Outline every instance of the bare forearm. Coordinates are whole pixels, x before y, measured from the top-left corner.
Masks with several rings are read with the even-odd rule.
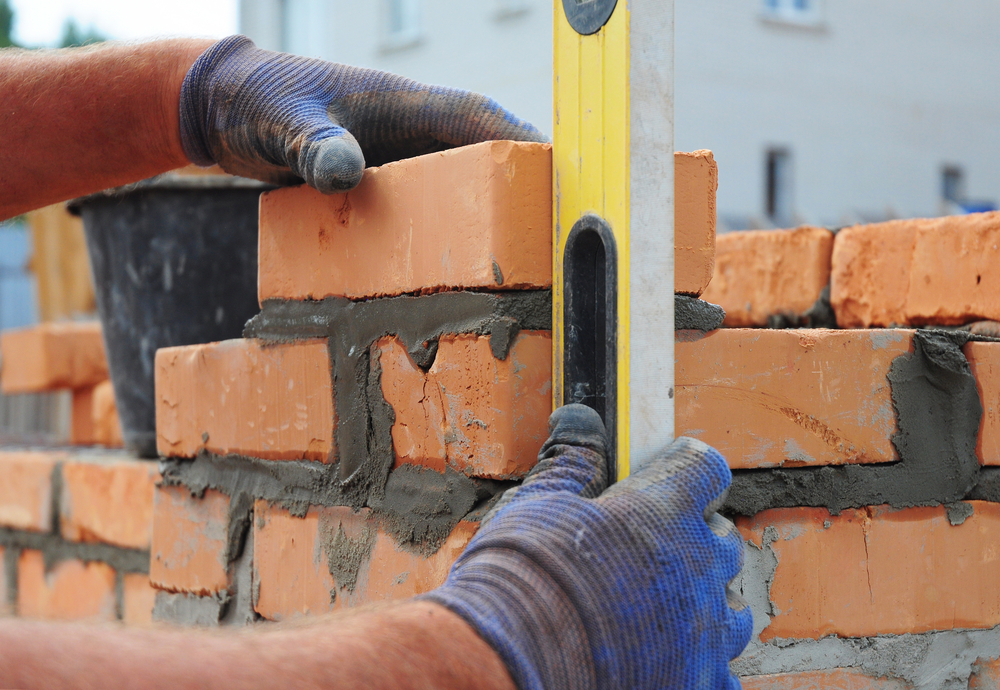
[[[291,628],[237,632],[163,629],[143,630],[77,625],[29,623],[12,619],[0,620],[0,687],[41,688],[49,689],[98,687],[112,689],[233,689],[291,687],[311,689],[356,688],[416,690],[448,689],[516,690],[497,654],[464,622],[445,608],[417,601],[344,614]]]
[[[108,44],[95,47],[46,51],[0,50],[0,220],[51,203],[138,180],[188,164],[180,143],[178,120],[179,89],[189,66],[213,41],[190,39],[176,39],[137,44]]]

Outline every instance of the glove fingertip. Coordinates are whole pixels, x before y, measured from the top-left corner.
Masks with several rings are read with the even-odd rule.
[[[331,137],[323,140],[316,146],[316,150],[308,165],[309,169],[306,175],[306,181],[321,193],[330,194],[346,192],[356,187],[361,181],[365,166],[365,159],[359,144],[353,137],[348,134],[344,136]]]

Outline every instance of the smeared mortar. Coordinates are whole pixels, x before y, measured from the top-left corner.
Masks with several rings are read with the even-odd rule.
[[[675,295],[674,315],[675,323],[675,330],[695,330],[705,332],[715,330],[721,327],[726,315],[722,307],[699,299],[683,295]]]
[[[847,508],[887,504],[896,508],[957,503],[971,493],[979,480],[980,469],[976,453],[977,438],[982,409],[975,380],[962,350],[970,335],[960,331],[921,330],[914,333],[914,353],[902,355],[894,361],[888,375],[897,422],[897,430],[892,439],[900,461],[886,464],[734,471],[733,485],[726,505],[726,512],[752,516],[768,508],[805,506],[826,507],[835,513]]]
[[[119,572],[148,574],[149,570],[150,554],[149,550],[142,550],[118,547],[101,543],[85,543],[69,542],[52,533],[36,533],[0,528],[0,545],[9,553],[23,549],[39,550],[43,553],[45,568],[48,571],[60,562],[68,560],[80,560],[86,562],[104,562]]]

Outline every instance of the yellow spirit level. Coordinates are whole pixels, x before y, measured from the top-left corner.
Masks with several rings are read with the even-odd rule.
[[[664,449],[673,440],[674,304],[674,210],[673,105],[674,0],[554,0],[554,171],[553,390],[555,406],[581,401],[597,410],[605,421],[612,442],[611,475],[620,479]]]

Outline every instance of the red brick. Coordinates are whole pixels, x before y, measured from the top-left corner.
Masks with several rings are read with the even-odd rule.
[[[887,375],[894,359],[912,350],[912,331],[898,330],[867,331],[724,329],[695,340],[676,342],[676,434],[696,437],[718,449],[734,468],[890,462],[898,459],[891,441],[896,425]]]
[[[718,186],[718,167],[711,151],[701,150],[689,153],[675,152],[675,292],[700,296],[712,280],[716,251],[716,194]]]
[[[148,461],[121,459],[112,457],[76,459],[64,463],[62,469],[62,488],[60,524],[63,537],[71,541],[100,542],[136,549],[149,549],[151,540],[155,483],[160,479],[156,464]]]
[[[983,414],[980,425],[977,452],[981,464],[995,466],[1000,465],[1000,343],[970,342],[963,349],[976,380],[983,408]]]
[[[5,452],[0,452],[0,526],[29,531],[46,532],[52,529],[52,513],[51,477],[56,464],[65,458],[65,454],[50,452]]]
[[[123,447],[123,440],[120,421],[115,400],[113,386],[111,381],[106,381],[94,387],[93,392],[92,420],[93,426],[93,439],[95,443],[109,447]]]
[[[173,592],[186,592],[205,595],[225,590],[228,585],[226,556],[229,498],[221,493],[210,489],[206,490],[203,498],[192,497],[189,491],[182,487],[157,487],[154,500],[153,535],[151,554],[150,579],[154,587]]]
[[[720,236],[716,242],[715,273],[702,299],[724,307],[726,314],[725,325],[729,327],[766,326],[770,315],[800,316],[811,308],[829,282],[833,236],[829,230],[813,227],[803,227],[793,230],[734,232]]]
[[[333,396],[329,357],[325,339],[266,346],[254,340],[232,340],[219,343],[160,349],[156,356],[157,448],[162,455],[189,457],[204,449],[221,454],[235,453],[273,460],[303,459],[326,462],[332,458],[334,439]]]
[[[357,606],[373,602],[404,599],[427,592],[443,584],[453,564],[468,545],[478,528],[478,523],[462,521],[455,528],[438,551],[427,557],[410,549],[401,547],[383,531],[378,531],[370,558],[359,574],[358,585],[354,592],[341,592],[340,601],[345,606]]]
[[[10,590],[7,581],[5,564],[5,551],[3,547],[0,547],[0,617],[8,616],[12,613],[9,604],[9,596]]]
[[[538,451],[547,436],[547,419],[551,409],[551,338],[549,332],[522,332],[516,338],[506,359],[501,361],[492,356],[488,337],[470,335],[441,337],[435,362],[426,373],[419,369],[396,338],[386,338],[379,342],[383,394],[396,413],[392,431],[397,466],[404,463],[418,464],[444,472],[446,464],[470,475],[498,478],[521,477],[535,465]]]
[[[93,386],[109,378],[100,324],[96,322],[60,322],[7,331],[0,335],[0,358],[3,362],[0,377],[0,389],[4,394],[47,391],[58,389],[75,389]]]
[[[1000,319],[1000,276],[994,268],[1000,261],[1000,212],[932,219],[906,220],[844,229],[837,235],[832,259],[831,298],[840,325],[846,327],[898,324],[903,325],[960,325],[974,321]]]
[[[104,563],[73,560],[58,562],[49,573],[45,571],[43,554],[39,551],[25,550],[20,556],[18,568],[18,615],[27,618],[67,620],[92,619],[115,620],[115,571]]]
[[[858,637],[892,634],[922,633],[935,630],[992,628],[1000,624],[1000,602],[996,584],[1000,579],[1000,563],[996,545],[1000,540],[1000,503],[970,502],[975,512],[960,525],[951,526],[944,507],[918,508],[894,511],[886,507],[846,510],[836,517],[824,509],[806,508],[774,509],[737,523],[744,537],[760,549],[766,528],[774,527],[778,537],[770,546],[778,561],[769,596],[777,613],[760,635],[764,642],[775,638],[818,639],[825,636]]]
[[[976,670],[970,679],[969,686],[970,690],[1000,690],[1000,659],[979,659]]]
[[[93,400],[94,386],[84,387],[72,390],[71,424],[70,429],[70,443],[74,445],[90,445],[95,443],[95,435],[93,413]]]
[[[366,170],[361,184],[349,193],[327,196],[305,187],[278,190],[261,195],[259,295],[261,301],[274,298],[319,299],[330,296],[357,298],[452,289],[515,289],[551,286],[552,263],[551,252],[551,146],[509,142],[489,142],[409,159]]]
[[[295,517],[279,506],[271,506],[265,501],[257,501],[254,510],[254,568],[257,580],[256,612],[270,620],[282,620],[301,615],[324,613],[332,609],[336,598],[336,584],[330,572],[328,545],[342,529],[345,538],[364,543],[373,528],[368,523],[368,510],[356,514],[350,507],[310,507],[304,518]]]
[[[151,586],[149,575],[135,573],[133,574],[124,574],[122,578],[122,618],[125,625],[138,626],[149,626],[152,622],[152,614],[155,603],[156,589]]]
[[[745,677],[741,679],[743,690],[905,690],[911,686],[901,681],[892,679],[876,679],[852,669],[835,669],[829,670]]]

